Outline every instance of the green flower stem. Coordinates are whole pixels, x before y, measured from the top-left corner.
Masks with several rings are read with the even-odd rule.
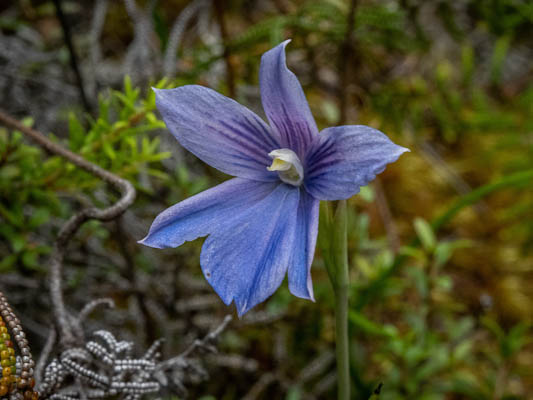
[[[346,199],[338,202],[332,229],[332,242],[331,244],[333,267],[336,272],[334,285],[335,291],[335,308],[336,330],[336,352],[338,383],[338,400],[349,400],[350,396],[349,348],[348,331],[348,299],[349,279],[347,249],[347,240]]]
[[[349,276],[348,269],[347,242],[347,202],[343,200],[338,201],[334,217],[331,203],[326,201],[320,203],[320,232],[318,238],[318,242],[327,271],[334,290],[336,327],[336,350],[338,385],[338,400],[349,400],[350,396],[349,342],[348,337]]]

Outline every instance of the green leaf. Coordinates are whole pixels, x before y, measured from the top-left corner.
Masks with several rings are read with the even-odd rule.
[[[477,188],[459,199],[444,213],[432,222],[432,226],[435,231],[437,231],[448,222],[460,211],[464,208],[476,203],[486,196],[494,192],[511,187],[531,187],[533,180],[533,169],[527,170],[508,175],[500,179]]]
[[[20,167],[14,164],[9,164],[4,166],[0,169],[0,179],[7,181],[9,181],[13,180],[22,174],[21,173]]]
[[[466,359],[471,355],[474,343],[470,340],[465,340],[457,345],[454,349],[452,353],[453,358],[456,360],[461,361]]]
[[[379,400],[381,391],[382,391],[383,384],[381,383],[380,383],[373,392],[369,399],[370,400]]]
[[[468,240],[459,240],[455,241],[438,243],[435,249],[434,253],[435,263],[438,268],[446,264],[452,256],[456,249],[467,248],[472,246],[472,242]]]
[[[0,215],[8,221],[12,225],[19,227],[23,225],[24,221],[24,216],[21,207],[16,207],[18,206],[13,205],[8,210],[4,205],[0,203]]]
[[[285,398],[285,400],[299,400],[302,398],[302,394],[301,389],[297,386],[293,386],[290,388],[289,389]]]
[[[30,229],[34,229],[45,223],[49,220],[51,214],[49,209],[40,207],[34,210],[30,218],[28,225]]]
[[[420,240],[423,246],[428,252],[432,251],[435,247],[436,243],[436,239],[435,235],[431,226],[428,222],[421,218],[417,217],[414,222],[414,227],[418,237]]]
[[[404,246],[400,248],[399,253],[402,255],[408,256],[420,261],[426,261],[426,254],[421,250],[415,247],[408,246]]]
[[[464,84],[467,86],[471,85],[475,69],[475,59],[473,47],[468,44],[462,47],[461,55],[461,59],[463,80]]]
[[[475,325],[474,321],[472,317],[462,317],[459,321],[455,321],[447,327],[450,333],[450,339],[453,341],[458,341],[463,337],[471,333]]]
[[[157,162],[166,159],[170,158],[172,155],[172,153],[170,152],[163,152],[155,154],[146,157],[146,161],[153,162]]]
[[[116,159],[116,153],[113,147],[109,142],[105,141],[104,141],[102,145],[102,149],[109,159],[114,160]]]
[[[1,261],[0,262],[0,272],[6,272],[12,269],[12,268],[15,264],[17,260],[18,256],[17,254],[10,254],[8,255],[3,257]]]
[[[270,33],[270,39],[271,47],[275,46],[284,40],[284,30],[286,23],[287,22],[283,19],[276,19],[271,26]]]
[[[503,339],[502,344],[502,354],[505,358],[509,358],[516,354],[521,348],[529,342],[531,342],[531,338],[527,336],[528,332],[530,329],[531,325],[525,322],[522,322],[512,327],[507,336]]]
[[[169,175],[165,172],[157,169],[152,168],[148,168],[147,170],[148,174],[155,177],[163,180],[167,180],[169,179]]]
[[[327,100],[323,101],[321,107],[322,109],[322,113],[329,124],[333,124],[337,122],[339,119],[339,115],[340,115],[338,106],[333,102],[331,101]]]
[[[496,84],[500,82],[504,63],[506,59],[510,44],[511,44],[511,35],[506,35],[497,39],[494,47],[490,65],[491,71],[491,78],[492,82]]]
[[[69,130],[69,145],[70,149],[75,150],[80,149],[83,145],[86,137],[86,133],[83,127],[80,122],[77,118],[74,113],[70,112],[68,116]]]
[[[361,331],[369,335],[373,335],[387,337],[392,337],[397,335],[397,331],[395,327],[391,326],[384,326],[374,322],[370,320],[365,316],[363,314],[353,310],[349,311],[349,317],[350,323],[356,326],[356,331]]]
[[[26,241],[24,237],[20,235],[14,235],[11,239],[11,246],[14,252],[17,253],[24,249],[26,245]]]
[[[22,255],[21,260],[23,264],[27,267],[31,269],[37,269],[38,265],[38,254],[32,251],[25,251]]]
[[[23,119],[21,121],[22,125],[23,125],[27,127],[32,127],[34,125],[34,121],[33,117],[28,116],[28,117],[21,118]]]
[[[481,318],[481,323],[500,340],[503,340],[505,336],[505,332],[503,330],[495,320],[487,316]]]
[[[373,188],[370,186],[364,186],[360,188],[360,190],[359,194],[363,200],[369,203],[373,202],[375,198],[375,194]]]
[[[409,276],[414,284],[418,292],[423,298],[427,298],[429,294],[429,287],[428,276],[424,269],[416,268],[410,268],[408,271]]]
[[[448,363],[449,358],[448,349],[444,346],[439,346],[432,349],[431,353],[429,358],[423,365],[416,369],[416,372],[413,378],[417,381],[421,381],[428,380],[431,376],[435,375],[440,371],[444,369]]]
[[[437,276],[435,280],[435,284],[437,288],[443,291],[448,292],[453,288],[453,280],[448,276]]]

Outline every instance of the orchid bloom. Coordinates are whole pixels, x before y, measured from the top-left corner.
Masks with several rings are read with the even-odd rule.
[[[156,248],[176,247],[202,236],[207,236],[202,248],[200,263],[204,276],[226,305],[235,302],[239,316],[266,299],[279,287],[287,273],[290,293],[298,297],[314,300],[310,269],[313,259],[318,229],[319,201],[346,199],[356,194],[390,163],[408,150],[393,143],[381,131],[362,125],[332,127],[319,132],[299,81],[286,65],[285,48],[289,41],[285,41],[262,55],[260,70],[261,99],[269,124],[240,104],[206,87],[190,85],[164,90],[156,90],[156,104],[168,128],[181,145],[206,163],[234,178],[183,201],[165,210],[156,217],[147,236],[139,243]]]

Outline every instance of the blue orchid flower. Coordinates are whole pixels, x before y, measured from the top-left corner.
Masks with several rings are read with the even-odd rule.
[[[156,91],[156,104],[168,128],[181,145],[206,163],[235,178],[187,199],[167,209],[156,217],[147,236],[139,243],[156,248],[176,247],[202,236],[208,236],[202,247],[200,262],[204,276],[227,306],[235,302],[239,316],[266,299],[278,288],[287,274],[290,293],[298,297],[314,300],[310,269],[313,259],[318,229],[319,201],[346,199],[359,192],[360,187],[366,185],[385,169],[386,164],[396,161],[400,155],[408,150],[393,143],[380,131],[362,125],[331,127],[319,132],[300,84],[295,75],[286,67],[285,48],[289,41],[285,41],[262,55],[260,70],[261,99],[269,125],[254,113],[233,100],[205,87],[194,85]]]

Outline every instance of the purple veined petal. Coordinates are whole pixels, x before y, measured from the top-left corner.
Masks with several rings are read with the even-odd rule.
[[[168,128],[181,145],[208,164],[228,174],[239,177],[263,181],[270,181],[278,179],[275,174],[270,173],[265,169],[272,163],[267,153],[280,147],[277,135],[260,117],[235,101],[205,87],[197,85],[188,85],[172,89],[156,90],[156,104]]]
[[[253,206],[269,195],[279,183],[275,182],[262,182],[239,178],[234,178],[189,198],[161,212],[153,222],[148,234],[140,243],[151,247],[158,248],[178,247],[186,241],[190,241],[202,236],[205,236],[217,229],[220,225],[225,224],[238,216],[243,211]]]
[[[316,124],[301,86],[296,76],[286,67],[285,47],[291,40],[287,40],[274,48],[264,53],[261,60],[260,73],[260,88],[263,107],[270,124],[279,134],[281,142],[281,148],[292,149],[302,160],[308,147],[313,141],[318,132]]]
[[[288,274],[289,289],[292,294],[298,297],[308,299],[314,301],[313,289],[310,270],[314,255],[318,231],[319,211],[319,200],[316,200],[303,189],[300,189],[300,198],[297,215],[297,229],[294,243],[293,254],[293,258],[289,267]]]
[[[217,228],[206,240],[202,249],[200,260],[204,276],[221,298],[228,305],[234,300],[239,317],[270,296],[281,285],[291,261],[295,238],[297,213],[301,190],[281,182],[270,195],[255,205],[243,210],[239,217]]]
[[[395,144],[383,133],[367,126],[359,125],[351,125],[328,128],[319,133],[319,138],[310,150],[306,162],[306,178],[304,184],[308,192],[314,197],[321,200],[335,200],[346,199],[358,193],[361,186],[365,186],[384,170],[386,165],[397,160],[401,154],[410,150]]]

